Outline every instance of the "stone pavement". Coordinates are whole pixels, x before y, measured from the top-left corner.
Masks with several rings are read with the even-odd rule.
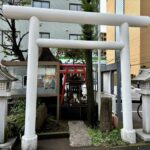
[[[69,139],[67,138],[54,138],[56,139],[51,139],[39,140],[38,143],[38,150],[107,150],[103,147],[83,147],[79,148],[78,146],[78,148],[74,148],[70,146],[69,145]],[[20,143],[19,141],[14,149],[15,150],[21,150]]]
[[[67,138],[61,138],[59,139],[54,139],[44,140],[40,140],[38,144],[38,150],[100,150],[97,146],[97,148],[95,147],[83,147],[79,148],[78,146],[78,148],[74,148],[70,146],[69,145],[69,139]],[[101,149],[101,150],[105,150],[106,149]]]
[[[92,142],[90,136],[89,136],[87,127],[84,123],[83,121],[69,121],[68,123],[69,127],[69,131],[70,135],[69,139],[70,141],[70,146],[75,147],[91,146],[92,144]]]
[[[140,144],[127,146],[123,147],[124,146],[118,147],[101,147],[103,146],[97,147],[92,147],[94,146],[87,147],[83,147],[79,148],[79,147],[74,148],[70,146],[69,145],[69,139],[67,138],[54,138],[56,139],[51,139],[39,140],[38,143],[38,150],[150,150],[150,143]],[[20,145],[20,143],[18,143],[14,149],[15,150],[21,150]]]

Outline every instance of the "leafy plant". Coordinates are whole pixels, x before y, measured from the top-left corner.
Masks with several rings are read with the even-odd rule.
[[[88,131],[90,136],[92,140],[92,144],[95,146],[101,146],[99,145],[108,146],[113,146],[126,145],[126,143],[121,140],[120,131],[119,129],[115,129],[110,132],[102,132],[98,129],[93,129],[89,128]]]
[[[11,107],[10,114],[16,114],[20,113],[25,112],[25,99],[19,99],[19,101],[18,99],[12,108]]]
[[[7,127],[6,129],[7,135],[5,136],[10,137],[17,136],[23,133],[24,129],[25,113],[25,100],[23,99],[19,100],[18,100],[15,105],[11,108],[10,113],[10,114],[7,119]]]
[[[7,118],[6,136],[6,138],[9,137],[19,136],[23,134],[24,130],[25,118],[25,99],[23,98],[19,98],[21,99],[17,100],[13,107],[12,107],[10,111],[10,115]],[[38,107],[43,104],[41,104],[41,99],[38,99],[37,102],[37,107]]]

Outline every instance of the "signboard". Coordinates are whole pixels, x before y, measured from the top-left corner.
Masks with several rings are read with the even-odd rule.
[[[45,97],[54,96],[58,96],[59,92],[59,62],[48,62],[42,61],[44,62],[39,62],[38,77],[37,92],[39,97]],[[18,79],[17,81],[12,83],[12,88],[11,90],[12,96],[25,96],[26,92],[27,80],[27,71],[26,62],[2,62],[2,64],[6,66],[8,69],[9,73]]]

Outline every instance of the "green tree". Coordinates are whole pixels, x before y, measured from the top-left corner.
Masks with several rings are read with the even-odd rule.
[[[92,50],[85,50],[85,57],[87,72],[87,76],[86,74],[87,80],[86,78],[87,94],[88,108],[87,115],[88,121],[91,126],[94,126],[95,124],[96,119],[95,105],[96,104],[94,99],[93,82],[92,65]],[[83,39],[85,40],[89,40],[89,41],[97,39],[96,38],[95,34],[96,28],[96,26],[92,25],[85,24],[87,25],[82,25],[82,29]],[[81,0],[82,4],[82,7],[84,11],[91,12],[96,12],[98,9],[98,0]]]
[[[58,59],[62,57],[67,58],[70,60],[70,58],[73,62],[73,64],[79,63],[84,64],[85,64],[85,59],[83,51],[79,49],[73,49],[61,48],[59,49],[58,49],[56,58]]]

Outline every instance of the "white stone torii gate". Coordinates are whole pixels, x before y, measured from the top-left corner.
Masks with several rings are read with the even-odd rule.
[[[48,9],[35,8],[29,7],[15,6],[3,5],[3,12],[5,17],[11,19],[30,20],[29,31],[28,56],[28,61],[27,74],[28,78],[27,81],[26,104],[25,132],[22,138],[22,150],[37,150],[37,136],[35,132],[36,107],[37,89],[37,82],[38,60],[38,53],[39,47],[60,47],[67,48],[100,49],[121,49],[121,65],[122,85],[123,123],[123,128],[121,131],[121,136],[124,141],[131,143],[135,143],[136,139],[135,130],[133,129],[132,110],[131,93],[130,89],[131,85],[130,70],[130,61],[129,38],[129,26],[134,27],[144,27],[150,25],[150,18],[146,16],[141,17],[139,16],[130,16],[118,15],[102,14],[98,13],[73,11],[64,10]],[[81,41],[67,40],[45,39],[39,39],[39,20],[42,21],[69,23],[86,24],[107,25],[116,26],[120,26],[120,33],[121,37],[120,42],[111,42],[89,41]]]

